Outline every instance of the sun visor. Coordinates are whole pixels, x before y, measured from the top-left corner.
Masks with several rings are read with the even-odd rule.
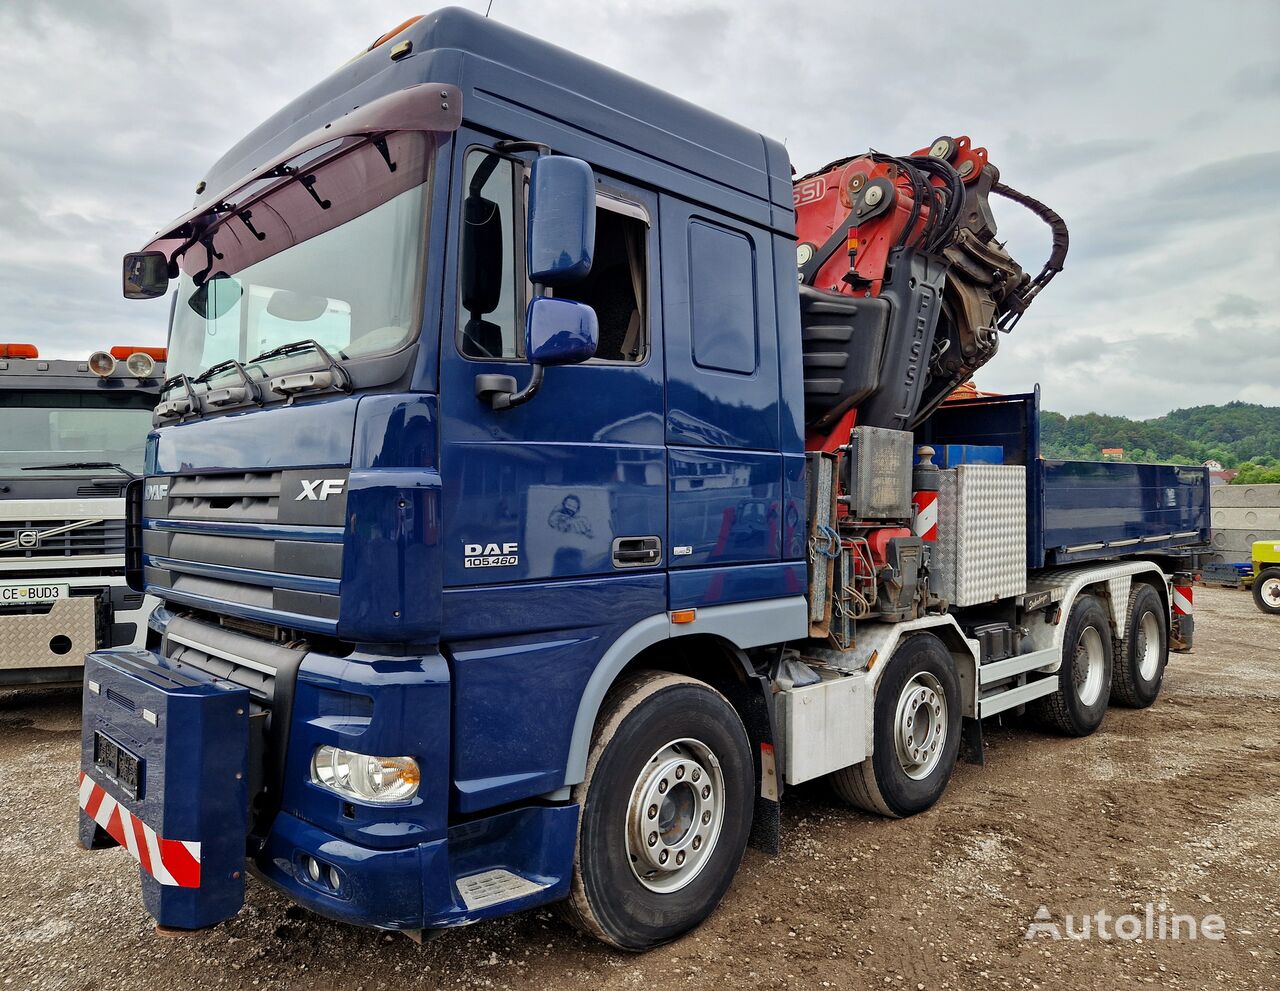
[[[424,180],[436,142],[432,135],[455,131],[461,123],[461,92],[449,84],[423,83],[379,98],[314,131],[228,187],[222,193],[171,222],[142,250],[172,253],[186,247],[182,268],[191,273],[207,268],[207,253],[193,243],[214,238],[216,254],[256,243],[262,256],[282,249],[281,234],[294,244],[358,215]],[[304,201],[311,204],[313,224],[307,222],[308,212],[288,209]],[[233,271],[251,262],[223,265],[232,259],[214,259],[219,265]]]

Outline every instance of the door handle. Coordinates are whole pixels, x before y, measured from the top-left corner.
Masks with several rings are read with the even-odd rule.
[[[639,537],[618,537],[612,543],[612,562],[616,568],[633,568],[653,566],[661,562],[661,539],[656,536],[641,536]]]

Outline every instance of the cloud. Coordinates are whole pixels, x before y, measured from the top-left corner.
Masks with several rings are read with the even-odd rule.
[[[1048,409],[1156,415],[1178,406],[1274,395],[1280,372],[1270,359],[1280,305],[1280,216],[1280,73],[1272,49],[1280,31],[1280,5],[1238,1],[1217,6],[1212,17],[1154,16],[1148,4],[1119,0],[1105,5],[1030,5],[994,0],[959,9],[947,0],[922,0],[907,18],[895,7],[764,2],[564,0],[554,5],[495,0],[493,17],[621,70],[782,140],[800,172],[868,147],[907,153],[943,134],[967,134],[989,150],[1005,181],[1055,207],[1073,231],[1067,267],[978,376],[981,387],[1013,392],[1042,381]],[[31,0],[0,7],[0,340],[33,340],[50,354],[79,354],[113,342],[162,342],[168,305],[123,301],[119,294],[119,257],[189,206],[197,180],[243,135],[393,25],[427,7],[421,0],[388,0],[371,6],[330,0],[300,6],[234,0],[157,3],[153,0]],[[1026,269],[1036,271],[1049,249],[1044,225],[1019,208],[999,203],[1001,235]]]

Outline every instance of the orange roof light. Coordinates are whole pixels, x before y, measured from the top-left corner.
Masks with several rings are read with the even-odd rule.
[[[127,360],[133,353],[142,353],[147,355],[155,361],[166,361],[167,348],[163,347],[119,346],[115,346],[110,349],[111,356],[120,361]]]
[[[36,346],[29,344],[13,343],[15,344],[0,344],[0,358],[38,358],[39,356]]]
[[[394,28],[382,35],[373,42],[365,51],[371,51],[395,37],[403,31],[422,18],[423,15],[416,15],[406,20]]]

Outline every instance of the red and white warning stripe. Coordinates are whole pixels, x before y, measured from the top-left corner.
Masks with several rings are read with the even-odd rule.
[[[1176,586],[1172,586],[1172,600],[1173,614],[1176,616],[1193,614],[1193,587],[1189,585],[1185,586]]]
[[[912,528],[914,534],[926,542],[935,542],[938,538],[938,491],[916,491],[912,498],[915,509]]]
[[[201,843],[163,839],[149,826],[118,802],[100,785],[81,770],[79,786],[79,807],[121,845],[161,884],[189,888],[200,887]]]

